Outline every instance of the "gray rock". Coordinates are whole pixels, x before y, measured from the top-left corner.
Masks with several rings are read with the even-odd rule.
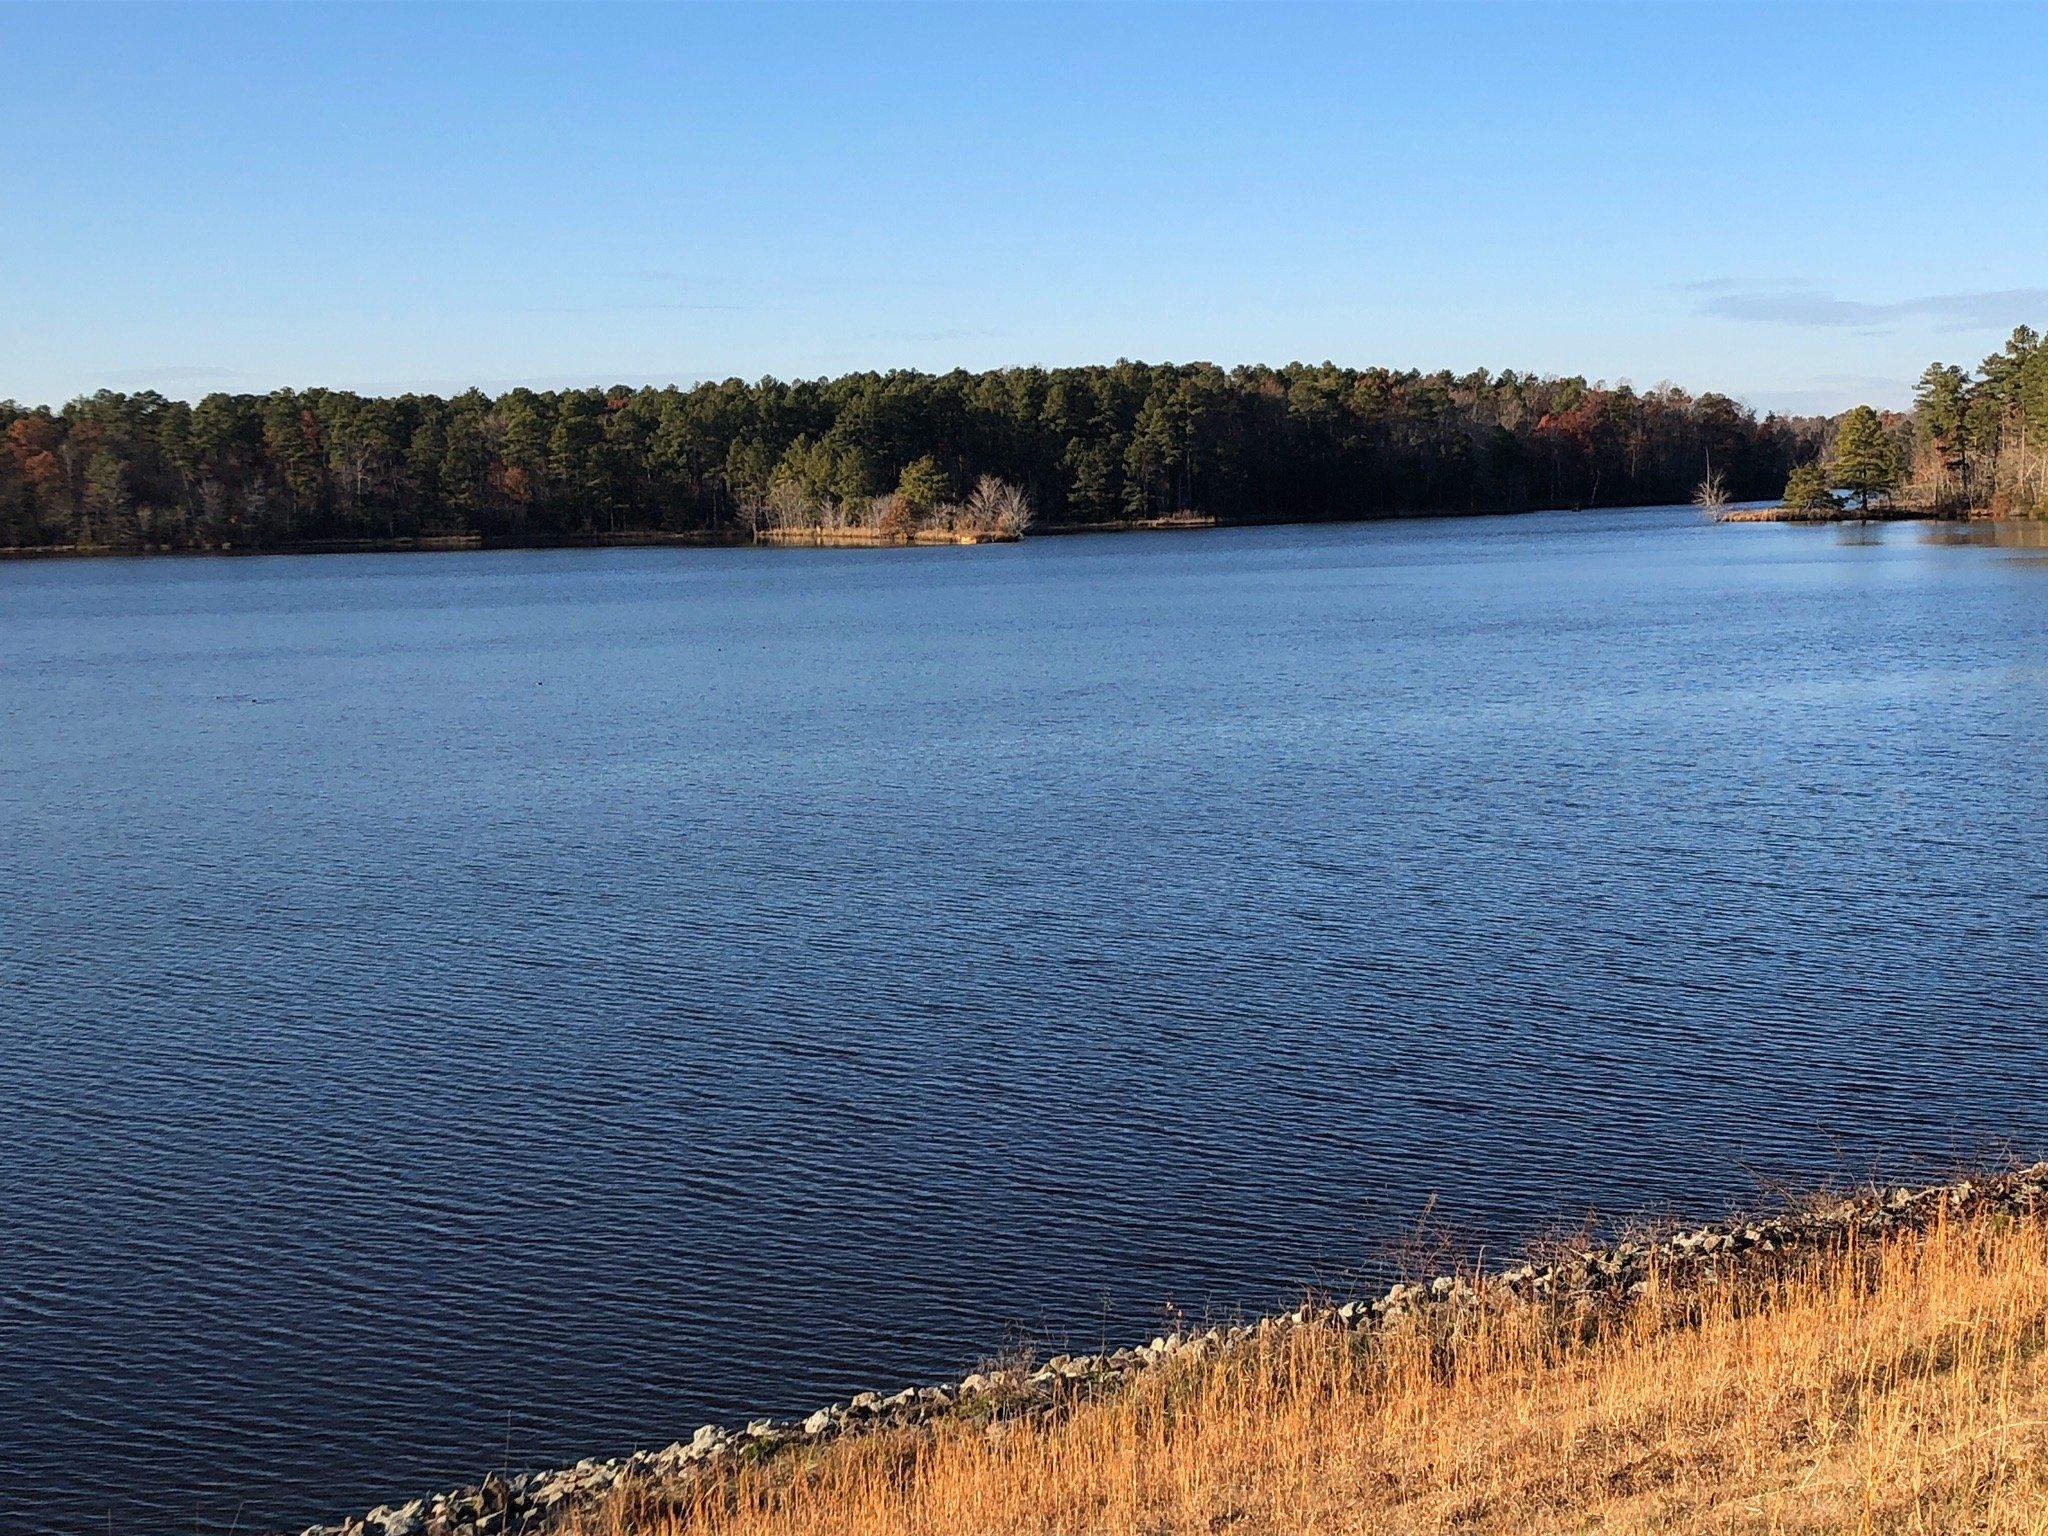
[[[1448,1275],[1420,1285],[1394,1285],[1381,1298],[1327,1309],[1311,1303],[1288,1312],[1193,1335],[1178,1331],[1102,1355],[1057,1355],[1036,1370],[972,1373],[953,1385],[901,1390],[888,1397],[865,1391],[844,1407],[821,1408],[795,1426],[754,1419],[742,1434],[764,1451],[791,1440],[830,1434],[856,1418],[911,1425],[960,1400],[996,1393],[986,1431],[998,1437],[1054,1399],[1056,1381],[1127,1375],[1316,1323],[1366,1328],[1423,1307],[1465,1308],[1484,1304],[1488,1297],[1523,1298],[1587,1312],[1644,1291],[1648,1262],[1669,1263],[1677,1277],[1708,1282],[1734,1267],[1736,1254],[1762,1255],[1835,1245],[1862,1233],[1920,1230],[1939,1212],[1981,1209],[2040,1214],[2048,1200],[2048,1162],[2010,1175],[1921,1190],[1882,1190],[1804,1212],[1683,1231],[1656,1243],[1622,1241],[1545,1268],[1528,1263],[1479,1281]],[[310,1527],[302,1536],[542,1536],[570,1511],[623,1480],[698,1477],[736,1442],[728,1431],[706,1424],[687,1442],[613,1461],[586,1460],[556,1472],[486,1477],[481,1484],[322,1527]]]

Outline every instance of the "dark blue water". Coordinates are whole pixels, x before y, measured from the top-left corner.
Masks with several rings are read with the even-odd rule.
[[[0,1530],[210,1532],[292,1525],[514,1466],[665,1443],[695,1427],[958,1371],[1025,1331],[1122,1340],[1150,1333],[1164,1308],[1258,1306],[1380,1268],[1419,1214],[1495,1248],[1586,1206],[1714,1211],[1768,1179],[1925,1169],[1999,1145],[2048,1150],[2048,565],[2029,551],[1936,542],[1927,531],[1713,527],[1661,512],[1059,540],[963,551],[647,551],[62,563],[0,569]]]

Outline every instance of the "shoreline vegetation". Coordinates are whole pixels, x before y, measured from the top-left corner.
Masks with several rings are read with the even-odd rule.
[[[1720,513],[1713,520],[1723,523],[1849,524],[1895,522],[1937,522],[1963,524],[2013,523],[2040,520],[2034,515],[1976,509],[1941,511],[1897,501],[1865,509],[1843,506],[1815,509],[1784,506],[1736,509]]]
[[[1959,522],[2048,520],[2048,345],[2032,327],[2021,326],[1972,372],[1950,364],[1930,364],[1919,380],[1911,413],[1881,413],[1864,404],[1828,422],[1819,452],[1792,467],[1777,507],[1729,513],[1723,480],[1711,467],[1693,496],[1696,505],[1723,522],[1854,522],[1920,519]]]
[[[447,547],[446,542],[600,542],[630,537],[737,542],[846,534],[846,542],[950,542],[925,536],[1325,520],[1681,503],[1709,459],[1740,501],[1772,495],[1794,465],[1818,451],[1826,421],[1756,413],[1725,395],[1519,373],[1121,363],[1106,366],[709,383],[683,388],[371,396],[321,389],[209,395],[195,403],[106,391],[55,408],[0,402],[0,549],[134,552],[327,547]]]
[[[1938,1186],[1784,1200],[1775,1211],[1698,1228],[1639,1227],[1608,1243],[1553,1238],[1516,1267],[1419,1278],[1366,1301],[1309,1301],[1290,1314],[1168,1333],[1136,1348],[1009,1359],[946,1386],[859,1395],[794,1422],[706,1428],[667,1449],[542,1473],[495,1473],[475,1487],[378,1510],[304,1536],[929,1536],[968,1530],[1004,1536],[1475,1532],[1482,1536],[1574,1531],[2039,1533],[2048,1514],[2048,1163]]]
[[[0,547],[0,562],[173,556],[229,558],[298,555],[460,552],[517,550],[688,547],[731,548],[763,546],[826,548],[897,548],[917,546],[963,546],[1022,542],[1025,531],[920,529],[910,533],[888,533],[875,528],[796,525],[782,528],[765,526],[750,532],[714,529],[677,531],[646,530],[549,536],[495,535],[471,533],[302,541],[263,545],[122,546],[113,544]],[[1643,503],[1598,508],[1540,505],[1503,512],[1401,510],[1340,517],[1217,517],[1194,514],[1029,526],[1030,538],[1141,532],[1196,532],[1227,528],[1342,525],[1371,522],[1439,520],[1478,516],[1525,516],[1549,512],[1644,509],[1664,503]]]
[[[1858,406],[1835,417],[1761,415],[1725,395],[1521,373],[1151,364],[707,383],[692,387],[369,397],[317,388],[183,400],[104,391],[55,409],[0,400],[0,555],[395,550],[672,543],[858,546],[1007,543],[1028,533],[1200,527],[1694,503],[1726,521],[1765,521],[1727,508],[1782,493],[1775,519],[1904,516],[1950,519],[2048,516],[2048,346],[2023,326],[1973,372],[1938,363],[1924,373],[1910,413]]]
[[[1821,516],[1910,506],[1929,518],[2048,516],[2048,347],[2024,325],[1974,371],[1931,364],[1907,413],[1858,406],[1835,417],[1762,416],[1726,395],[1522,373],[1138,363],[935,375],[905,371],[795,381],[731,379],[689,387],[373,397],[322,389],[208,395],[196,403],[105,390],[54,409],[0,400],[0,551],[27,554],[469,547],[628,542],[943,544],[1007,541],[1031,530],[1149,528],[1695,503],[1711,514],[1782,492],[1782,512]]]
[[[0,547],[0,562],[168,556],[233,558],[266,556],[687,547],[899,548],[925,546],[959,547],[1022,542],[1023,532],[924,529],[896,535],[871,528],[761,527],[751,534],[717,530],[667,531],[647,530],[555,536],[490,536],[474,533],[303,541],[268,545],[121,546],[116,544]],[[1336,525],[1597,510],[1631,511],[1665,503],[1617,505],[1603,508],[1536,506],[1505,513],[1418,510],[1385,512],[1353,517],[1231,518],[1189,515],[1032,527],[1030,537],[1146,532],[1195,532],[1229,528]],[[1995,513],[1985,509],[1943,512],[1900,502],[1864,511],[1839,506],[1816,511],[1777,506],[1736,508],[1713,514],[1719,523],[1849,524],[1891,522],[1998,524],[2042,521],[2038,514]]]

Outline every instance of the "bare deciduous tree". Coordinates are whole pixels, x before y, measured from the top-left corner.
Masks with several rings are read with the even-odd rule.
[[[1694,493],[1693,504],[1704,514],[1718,518],[1729,504],[1730,499],[1722,473],[1710,467],[1705,478],[1700,482]]]
[[[1014,537],[1022,535],[1030,525],[1033,513],[1030,502],[1021,489],[992,475],[982,475],[957,516],[958,526],[978,532],[996,533]]]

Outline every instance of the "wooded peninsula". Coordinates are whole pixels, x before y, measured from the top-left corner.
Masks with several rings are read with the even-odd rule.
[[[1790,519],[1884,516],[1951,518],[2036,518],[2048,516],[2048,348],[2037,331],[2022,325],[1972,372],[1951,364],[1931,363],[1920,377],[1911,413],[1882,413],[1861,404],[1826,423],[1822,452],[1794,467],[1776,511],[1743,516]],[[1701,496],[1720,495],[1718,487],[1703,481]]]
[[[0,401],[0,550],[18,553],[288,548],[455,540],[510,543],[822,535],[893,539],[1012,537],[1024,530],[1357,518],[1681,503],[1710,482],[1724,501],[1783,497],[1789,511],[1835,514],[1834,489],[1847,490],[1857,509],[1909,508],[1921,515],[2026,514],[2048,502],[2048,349],[2025,327],[1973,374],[1946,364],[1927,369],[1912,413],[1848,412],[1837,418],[1760,415],[1726,395],[1514,373],[1119,363],[1096,367],[853,374],[834,379],[603,389],[374,397],[323,389],[209,395],[194,404],[151,393],[98,392],[55,410]]]

